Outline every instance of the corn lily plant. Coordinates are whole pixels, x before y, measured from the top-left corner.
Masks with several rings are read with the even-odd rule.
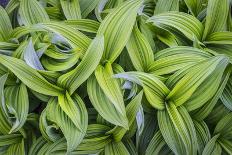
[[[227,0],[10,0],[6,8],[0,7],[0,154],[13,155],[85,155],[89,154],[110,155],[209,155],[232,154],[232,56],[232,20],[231,16],[232,0]]]

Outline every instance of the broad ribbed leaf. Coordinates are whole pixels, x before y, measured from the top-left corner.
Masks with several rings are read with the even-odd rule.
[[[40,62],[39,58],[34,48],[34,46],[32,42],[32,40],[31,38],[28,42],[27,46],[25,48],[23,55],[24,55],[24,59],[28,66],[29,66],[35,69],[40,70],[44,70],[44,69],[41,63]]]
[[[69,20],[65,21],[66,24],[73,27],[74,28],[79,30],[93,33],[97,33],[98,29],[100,25],[100,23],[94,20],[86,19],[81,19],[77,20]]]
[[[105,150],[105,154],[108,155],[130,155],[130,154],[122,142],[113,142],[109,143],[107,146],[106,144]]]
[[[208,3],[207,9],[207,13],[205,27],[204,34],[202,40],[205,40],[206,37],[214,32],[222,31],[225,30],[226,23],[229,9],[229,1],[227,0],[209,0]]]
[[[67,153],[69,153],[75,149],[77,148],[77,147],[81,142],[84,137],[85,133],[87,129],[88,121],[88,116],[86,112],[81,113],[82,117],[78,119],[81,119],[82,129],[83,127],[83,132],[80,132],[79,130],[72,121],[65,113],[61,108],[58,103],[56,99],[52,98],[49,102],[46,111],[47,118],[51,121],[55,123],[59,126],[65,137],[67,142]],[[79,100],[79,96],[75,95],[74,94],[73,99],[77,101],[76,102]],[[79,102],[79,105],[80,107],[84,107],[84,103],[83,102]]]
[[[186,4],[188,8],[192,15],[194,15],[196,18],[200,12],[201,12],[203,8],[203,4],[204,4],[202,0],[184,0],[184,1]]]
[[[87,0],[89,1],[85,0],[79,0],[79,2],[81,10],[82,17],[85,18],[89,15],[90,12],[94,10],[94,9],[100,1],[101,0]]]
[[[136,115],[139,110],[140,107],[143,94],[142,90],[135,98],[131,100],[131,102],[127,105],[126,110],[127,117],[129,122],[129,126],[130,128],[135,120],[136,116]],[[108,133],[113,134],[114,140],[118,142],[122,140],[123,137],[127,131],[126,129],[118,126],[115,127],[115,128],[108,132]]]
[[[182,106],[177,109],[175,105],[172,103],[168,103],[166,106],[169,116],[174,126],[176,131],[178,132],[180,137],[183,142],[185,147],[185,151],[191,154],[196,154],[197,150],[197,138],[193,122],[190,116],[185,108],[183,107]]]
[[[121,126],[125,128],[129,128],[128,125],[128,121],[126,116],[121,114],[115,107],[113,103],[109,100],[107,96],[106,96],[101,88],[98,83],[95,76],[92,76],[88,79],[87,84],[87,89],[90,101],[94,107],[103,118],[113,124]]]
[[[57,96],[64,90],[50,83],[42,76],[35,70],[27,65],[24,61],[12,57],[1,55],[0,56],[0,60],[1,64],[8,68],[11,72],[12,72],[26,85],[33,90],[42,94],[54,96]]]
[[[153,51],[145,36],[140,32],[137,26],[135,26],[130,37],[129,41],[128,41],[126,46],[130,57],[133,64],[136,70],[141,71],[145,71],[147,70],[149,65],[154,61],[154,58]]]
[[[29,109],[29,101],[28,94],[26,86],[23,83],[17,86],[10,86],[5,88],[5,103],[9,113],[14,116],[14,120],[13,118],[12,123],[13,124],[11,129],[10,132],[11,133],[18,131],[24,124],[26,121],[28,115]]]
[[[167,111],[165,110],[159,110],[157,114],[158,118],[158,122],[160,130],[165,141],[171,150],[176,154],[180,155],[184,154],[183,155],[187,154],[187,150],[185,148],[186,145],[182,140],[179,134],[176,130],[175,127],[172,122]],[[182,132],[182,136],[184,136],[183,134]]]
[[[217,140],[219,136],[220,135],[215,135],[207,144],[202,153],[202,155],[218,155],[222,153],[222,149],[218,142],[217,141]]]
[[[102,90],[108,98],[114,105],[118,112],[119,112],[124,116],[126,116],[126,112],[124,103],[123,94],[121,89],[120,84],[118,80],[113,78],[113,74],[114,75],[112,66],[110,63],[106,63],[106,65],[105,66],[99,65],[96,70],[95,73],[96,78]]]
[[[196,48],[180,46],[176,47],[170,48],[168,48],[160,51],[155,54],[155,57],[156,61],[155,61],[150,65],[149,70],[150,73],[153,73],[157,75],[163,75],[172,73],[176,72],[176,71],[186,67],[187,66],[196,64],[200,62],[201,61],[205,60],[210,57],[211,57],[211,55],[203,51]]]
[[[232,142],[223,138],[220,138],[218,141],[219,143],[222,147],[228,154],[232,154]]]
[[[37,0],[21,0],[20,2],[20,6],[19,11],[20,17],[22,21],[21,22],[25,25],[30,25],[39,23],[44,22],[49,22],[50,20],[48,15],[45,10]]]
[[[148,22],[152,22],[153,24],[169,30],[172,32],[176,30],[178,30],[182,33],[189,39],[193,41],[195,35],[200,41],[203,33],[203,26],[201,22],[198,19],[191,15],[185,13],[179,12],[165,12],[167,13],[162,13],[154,16],[148,19]]]
[[[231,73],[231,69],[228,69],[223,76],[222,80],[220,84],[220,86],[212,99],[205,104],[200,108],[193,111],[192,116],[194,119],[202,121],[204,119],[208,116],[213,109],[217,102],[220,98],[222,95],[224,88],[225,90],[226,85]]]
[[[4,86],[6,82],[8,76],[9,75],[5,74],[1,76],[0,79],[0,133],[4,134],[8,134],[11,128],[10,121],[8,118],[5,105],[5,99],[4,90]]]
[[[216,87],[218,87],[219,86],[221,77],[225,69],[229,62],[227,57],[222,56],[218,56],[216,57],[210,58],[190,68],[187,72],[183,74],[181,78],[176,84],[168,96],[167,99],[174,101],[177,106],[181,105],[187,101],[193,94],[194,96],[194,92],[202,88],[199,88],[200,85],[205,83],[204,82],[208,77],[213,76],[217,79],[218,83]],[[210,99],[213,96],[217,89],[212,90],[210,90],[214,88],[209,88],[208,93],[207,92],[208,97],[206,99],[204,92],[206,92],[205,88],[203,89],[202,87],[203,94],[198,95],[197,99],[199,99],[201,95],[206,101]],[[197,102],[196,102],[195,104],[201,104]],[[211,83],[209,83],[210,87]],[[193,106],[195,105],[191,105],[189,106]],[[219,76],[218,78],[216,77]]]
[[[26,153],[24,141],[24,140],[23,138],[20,142],[9,146],[9,148],[7,150],[6,154],[9,155],[15,155],[16,154],[25,155]]]
[[[86,120],[86,118],[83,118],[87,115],[87,111],[85,107],[83,102],[79,96],[75,95],[73,100],[67,91],[66,94],[62,95],[64,94],[58,96],[58,102],[61,108],[66,114],[73,123],[81,132],[85,132],[85,126],[81,126],[83,125],[83,120]]]
[[[19,143],[22,139],[22,135],[18,134],[11,134],[7,135],[0,135],[0,147],[10,145]]]
[[[179,0],[158,0],[158,3],[157,1],[156,6],[154,12],[155,15],[158,14],[170,11],[179,11]]]
[[[166,142],[165,142],[163,137],[160,131],[159,131],[157,132],[156,132],[154,136],[150,142],[146,151],[146,155],[158,155],[162,148],[165,146]]]
[[[232,32],[229,32],[226,31],[222,32],[215,32],[211,34],[209,34],[204,42],[205,44],[216,45],[232,45]]]
[[[64,14],[66,18],[66,19],[71,20],[80,19],[81,17],[81,11],[80,7],[79,0],[60,0],[60,3]]]
[[[230,77],[221,96],[221,98],[220,96],[221,100],[226,107],[231,110],[232,110],[232,93],[231,95],[232,87],[232,78]]]
[[[130,0],[125,2],[121,5],[113,10],[102,22],[98,31],[98,34],[103,34],[105,39],[105,49],[103,55],[103,60],[109,60],[110,62],[114,62],[115,60],[120,54],[129,39],[131,33],[136,19],[137,13],[138,10],[141,4],[141,0]]]
[[[155,108],[162,110],[165,108],[165,99],[168,94],[170,91],[162,81],[156,76],[155,75],[141,72],[128,72],[124,73],[120,73],[115,75],[114,77],[118,78],[122,78],[129,81],[134,82],[142,86],[144,91],[144,93],[149,103]]]
[[[102,36],[98,36],[100,37],[97,37],[93,40],[83,58],[79,65],[74,69],[71,71],[59,77],[58,82],[61,86],[67,88],[70,94],[72,94],[81,84],[87,80],[89,76],[93,73],[100,61],[104,48],[104,39]]]
[[[36,31],[37,30],[39,31],[44,30],[56,33],[56,34],[61,35],[62,38],[65,38],[72,47],[73,48],[80,48],[85,51],[83,52],[84,54],[88,47],[91,42],[91,40],[85,35],[79,31],[70,26],[67,25],[67,24],[55,22],[51,22],[47,23],[40,23],[32,26],[32,31]]]
[[[220,137],[226,138],[230,139],[228,138],[232,138],[232,113],[227,113],[229,114],[225,115],[226,116],[222,118],[217,124],[214,130],[214,135],[219,134],[220,134]]]
[[[11,22],[9,17],[6,11],[0,6],[0,22],[1,20],[0,25],[0,41],[8,41],[10,35],[13,29],[12,28]]]
[[[209,141],[211,137],[209,129],[207,125],[204,121],[199,121],[201,122],[195,121],[193,120],[194,125],[196,130],[197,139],[198,149],[198,153],[201,154],[202,154],[202,153],[204,149],[204,148]]]

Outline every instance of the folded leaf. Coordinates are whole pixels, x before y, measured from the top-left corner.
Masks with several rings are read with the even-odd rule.
[[[81,12],[80,7],[79,0],[60,0],[60,3],[64,14],[66,18],[66,19],[71,20],[80,19],[81,17]]]
[[[99,65],[96,70],[95,73],[96,78],[98,82],[98,83],[105,94],[108,98],[114,105],[118,112],[119,112],[124,116],[126,116],[126,112],[124,103],[123,94],[119,84],[118,80],[113,78],[113,71],[112,67],[110,63],[106,63],[106,65],[104,66]]]
[[[88,117],[86,112],[82,113],[82,127],[84,131],[82,132],[80,132],[73,122],[65,113],[61,108],[57,102],[58,101],[54,98],[52,98],[49,102],[47,107],[46,114],[48,119],[53,122],[57,124],[60,128],[67,142],[67,153],[69,153],[75,149],[76,149],[79,144],[80,144],[84,137],[85,133],[87,129],[87,121],[88,121],[87,117]],[[82,103],[80,102],[80,104],[84,104]],[[81,105],[82,107],[85,105]],[[76,98],[75,95],[74,98]]]
[[[179,1],[177,0],[158,0],[158,3],[157,1],[156,6],[154,11],[154,15],[170,11],[179,11]]]
[[[170,91],[162,81],[156,76],[155,75],[141,72],[126,72],[124,73],[120,73],[115,75],[114,77],[117,78],[122,78],[129,81],[134,82],[143,87],[144,93],[149,103],[155,108],[162,110],[165,108],[165,99],[168,94]]]
[[[104,39],[102,36],[98,36],[93,40],[80,63],[76,68],[69,72],[63,75],[58,78],[58,84],[68,89],[69,93],[71,94],[84,82],[85,82],[94,71],[99,63],[104,49]]]
[[[156,61],[155,61],[150,65],[149,70],[150,73],[153,73],[157,75],[164,75],[176,72],[177,71],[190,65],[193,65],[199,63],[199,62],[211,57],[211,55],[203,51],[196,48],[187,47],[183,46],[177,46],[179,47],[174,47],[165,49],[160,51],[155,54],[155,57]]]
[[[123,155],[121,154],[126,155],[130,155],[130,154],[122,142],[113,142],[109,143],[107,146],[106,144],[105,150],[105,154],[114,155]]]
[[[100,0],[87,0],[89,1],[83,0],[79,0],[81,11],[82,17],[85,18],[89,15],[89,12],[90,14],[92,10],[93,11],[95,7],[96,7]]]
[[[131,33],[136,19],[137,13],[138,10],[141,4],[141,0],[130,0],[125,2],[121,5],[116,8],[109,14],[107,16],[102,22],[99,28],[98,33],[99,34],[103,34],[105,39],[105,45],[103,57],[102,59],[105,60],[109,60],[110,62],[114,62],[115,60],[120,54],[129,39]]]
[[[81,132],[85,132],[85,126],[81,126],[84,124],[83,120],[86,120],[85,116],[87,115],[87,111],[85,107],[83,102],[79,96],[75,94],[73,98],[73,100],[67,91],[66,94],[62,95],[64,94],[58,96],[58,102],[61,108],[73,123]]]
[[[165,145],[166,144],[164,140],[160,131],[159,131],[157,132],[156,132],[154,136],[150,142],[146,151],[146,155],[152,155],[150,154],[157,155],[158,155],[161,150]]]
[[[174,101],[177,106],[181,105],[187,101],[193,94],[204,82],[208,77],[217,75],[217,72],[219,72],[219,78],[217,79],[218,83],[215,87],[219,87],[220,79],[225,69],[228,64],[228,58],[227,58],[223,56],[219,56],[211,58],[210,58],[192,67],[185,73],[181,75],[182,77],[176,84],[166,99]],[[209,100],[212,96],[213,96],[216,91],[217,90],[210,90],[213,88],[210,88],[209,91],[212,94],[206,94],[210,96],[206,98]],[[201,90],[205,92],[205,89]],[[216,69],[219,67],[221,69]],[[203,98],[207,96],[202,96]],[[198,98],[200,98],[199,95]],[[195,103],[198,104],[200,103]]]
[[[127,116],[129,123],[129,127],[131,127],[136,117],[137,112],[138,112],[140,107],[143,94],[142,90],[136,97],[135,95],[135,98],[131,100],[131,102],[127,105],[126,110]],[[115,141],[117,142],[121,141],[123,137],[127,131],[126,129],[118,126],[115,127],[115,128],[108,132],[108,133],[113,135]]]
[[[23,83],[18,86],[10,86],[5,88],[5,103],[8,110],[10,114],[14,116],[15,120],[12,121],[13,126],[12,127],[9,133],[12,133],[17,131],[23,126],[26,121],[28,115],[29,109],[29,101],[28,94],[26,86]]]
[[[229,1],[227,0],[210,0],[208,1],[207,12],[206,19],[205,28],[202,40],[205,40],[206,37],[214,32],[216,32],[223,31],[226,24],[229,8]]]
[[[43,22],[49,22],[50,20],[48,15],[45,10],[37,0],[21,0],[20,2],[20,6],[19,11],[20,17],[22,21],[21,22],[25,25],[30,25]]]
[[[154,60],[153,50],[152,49],[146,38],[139,30],[137,26],[134,26],[134,28],[130,37],[129,41],[128,41],[126,46],[130,57],[133,64],[136,70],[141,71],[146,71],[148,67]]]
[[[201,22],[196,18],[195,17],[185,13],[179,12],[164,12],[166,13],[162,13],[149,18],[148,21],[148,22],[152,22],[153,24],[161,27],[171,31],[172,32],[176,30],[180,31],[182,33],[189,39],[193,41],[194,40],[194,36],[196,36],[198,40],[202,40],[201,39],[203,32],[203,26]]]
[[[97,81],[95,76],[92,75],[88,80],[87,83],[87,89],[90,101],[94,107],[103,118],[113,124],[121,126],[127,129],[128,128],[128,122],[127,117],[119,112],[114,105],[105,94],[99,85]]]
[[[0,41],[8,41],[8,40],[13,29],[12,28],[11,22],[9,17],[6,11],[0,6],[0,22],[1,20],[0,27]]]
[[[218,142],[217,141],[217,140],[219,136],[220,135],[215,135],[207,144],[202,153],[202,155],[209,155],[216,154],[214,155],[219,154],[221,154],[222,153],[222,149]]]
[[[27,65],[26,64],[24,61],[12,57],[1,55],[0,56],[0,60],[1,64],[8,68],[8,69],[12,72],[26,85],[33,90],[42,94],[53,96],[57,96],[64,90],[50,83],[42,76],[35,70]]]

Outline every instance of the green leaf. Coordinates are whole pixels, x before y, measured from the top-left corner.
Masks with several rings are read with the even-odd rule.
[[[130,0],[125,2],[121,5],[116,8],[109,14],[107,16],[102,22],[99,28],[98,33],[99,34],[103,34],[105,39],[105,49],[103,55],[103,60],[109,60],[110,62],[114,62],[115,60],[120,54],[129,39],[131,33],[136,19],[137,13],[138,10],[141,5],[141,0]]]
[[[232,110],[232,101],[231,103],[232,99],[232,93],[231,95],[232,84],[232,78],[230,77],[225,87],[223,92],[220,97],[220,98],[224,105],[225,106],[229,109]]]
[[[133,64],[136,70],[141,71],[146,71],[148,67],[154,60],[153,50],[152,49],[146,38],[139,30],[137,26],[135,26],[130,37],[129,41],[128,41],[126,46],[130,57]]]
[[[11,72],[12,72],[26,85],[33,90],[42,94],[53,96],[57,96],[64,90],[50,83],[42,76],[35,70],[27,65],[26,64],[24,61],[11,57],[3,55],[0,55],[0,60],[1,64],[8,68]]]
[[[217,141],[217,140],[219,136],[220,135],[215,135],[207,144],[202,153],[202,155],[217,155],[222,153],[222,149],[218,142]]]
[[[165,146],[166,142],[164,140],[160,131],[159,131],[157,132],[156,132],[154,136],[150,142],[146,150],[146,155],[152,155],[150,154],[154,155],[158,155],[163,147]]]
[[[91,13],[91,11],[95,10],[94,9],[100,1],[101,0],[87,0],[89,1],[83,0],[79,0],[81,11],[82,17],[85,18]]]
[[[126,116],[122,114],[116,109],[114,105],[110,100],[105,94],[98,83],[95,76],[93,75],[88,79],[87,84],[87,89],[90,101],[99,114],[106,120],[115,125],[118,125],[123,127],[127,129],[128,127],[128,121]]]
[[[129,122],[129,127],[131,127],[136,117],[137,112],[138,112],[140,107],[143,94],[142,90],[136,97],[135,95],[135,98],[131,100],[131,102],[127,105],[126,110],[127,117]],[[119,126],[116,126],[115,128],[108,132],[108,134],[112,134],[115,141],[117,142],[121,141],[123,137],[127,131],[126,129]]]
[[[31,27],[32,29],[32,31],[46,31],[55,33],[61,36],[61,37],[66,39],[71,46],[71,47],[75,49],[77,48],[81,48],[83,51],[84,54],[86,50],[87,50],[89,45],[91,42],[91,40],[85,35],[79,31],[68,25],[64,23],[52,22],[48,22],[50,23],[42,23],[36,24]],[[27,31],[27,28],[26,29]]]
[[[78,145],[80,144],[84,137],[85,133],[85,132],[80,132],[73,122],[65,113],[61,108],[57,102],[57,99],[53,98],[49,101],[47,108],[46,109],[46,114],[48,119],[53,122],[57,124],[60,128],[67,142],[67,153],[69,153],[77,148]],[[85,131],[87,130],[88,121],[87,117],[88,117],[86,112],[83,112],[82,115],[81,121],[82,127],[84,130]],[[77,95],[73,95],[75,96],[73,97],[76,102],[79,100]],[[78,106],[84,107],[83,102],[79,102],[80,105]]]
[[[206,118],[210,113],[213,109],[216,104],[222,95],[224,88],[225,90],[226,85],[231,73],[231,68],[227,70],[223,76],[222,80],[221,81],[220,86],[212,99],[205,104],[200,108],[193,111],[192,114],[191,114],[194,119],[202,121],[200,120],[202,120]]]
[[[19,15],[20,13],[21,22],[25,25],[30,25],[43,22],[48,22],[50,21],[49,17],[46,12],[45,10],[37,0],[21,0],[20,2]]]
[[[222,147],[228,154],[232,154],[232,142],[223,138],[220,138],[218,141],[219,143]]]
[[[11,22],[9,17],[6,11],[0,6],[0,22],[1,20],[0,25],[0,41],[8,41],[8,40],[13,29],[12,28]]]
[[[202,154],[203,151],[206,145],[209,141],[211,138],[210,132],[208,127],[206,123],[203,121],[199,121],[201,122],[195,121],[193,120],[194,125],[196,130],[197,139],[198,149],[198,153],[201,154]]]
[[[74,94],[73,100],[67,91],[65,95],[62,94],[58,96],[58,102],[61,108],[66,114],[73,123],[81,132],[85,132],[85,126],[81,126],[85,123],[82,121],[87,119],[85,118],[83,118],[87,115],[87,111],[85,107],[83,102],[79,96],[75,95]]]
[[[215,87],[219,87],[220,81],[223,73],[225,69],[229,62],[227,57],[221,56],[215,56],[217,57],[210,58],[188,69],[188,71],[182,75],[181,79],[177,82],[171,92],[168,94],[167,99],[170,100],[174,101],[177,106],[184,104],[188,99],[191,99],[191,96],[195,94],[193,93],[198,90],[199,90],[199,86],[201,86],[208,77],[215,76],[217,76],[213,77],[217,79],[218,83]],[[197,100],[201,97],[206,100],[205,102],[211,98],[215,93],[217,89],[213,90],[210,90],[213,88],[209,88],[209,92],[210,94],[207,93],[207,98],[204,97],[206,97],[204,93],[205,89],[202,88],[203,94],[198,94]],[[194,106],[198,107],[202,105],[196,101],[195,105],[191,105],[189,106],[193,106],[192,108],[188,107],[191,109],[195,109],[195,107]],[[216,78],[217,77],[218,74],[219,78]],[[211,83],[209,83],[210,87]],[[202,96],[198,96],[200,95],[202,95]],[[217,68],[219,67],[220,69]]]
[[[124,116],[126,116],[126,112],[124,102],[122,90],[121,91],[120,85],[118,80],[113,78],[113,70],[112,66],[109,62],[104,65],[106,66],[103,66],[99,65],[96,70],[95,73],[96,78],[102,90],[108,98],[114,105],[118,112],[119,112]]]
[[[104,39],[102,36],[98,36],[93,40],[83,58],[79,65],[74,69],[67,73],[63,75],[58,78],[58,84],[68,89],[69,93],[71,94],[84,82],[85,82],[94,71],[99,63],[104,49]]]
[[[164,28],[172,32],[173,32],[176,30],[180,31],[182,33],[189,39],[193,41],[195,35],[200,41],[203,33],[203,28],[204,28],[202,24],[198,19],[191,15],[181,12],[164,12],[166,13],[162,13],[149,18],[147,22],[152,22],[153,24],[162,28]]]
[[[182,140],[179,134],[175,128],[171,120],[167,111],[165,110],[159,110],[157,113],[159,128],[166,143],[169,147],[175,154],[179,154],[182,155],[187,154],[187,150],[185,148],[186,145]],[[182,136],[185,136],[182,134],[181,132]]]
[[[202,0],[184,0],[184,1],[186,4],[188,8],[192,15],[194,15],[196,18],[201,11],[202,11],[203,7],[204,4]]]
[[[7,135],[0,135],[0,146],[5,146],[19,143],[22,139],[22,135],[18,134],[11,134]]]
[[[4,134],[8,134],[11,128],[10,121],[8,118],[6,111],[5,102],[4,90],[4,86],[6,82],[8,76],[9,75],[5,74],[1,76],[0,79],[0,133]]]
[[[170,91],[162,81],[156,76],[155,75],[141,72],[126,72],[124,73],[120,73],[115,75],[114,77],[117,78],[122,78],[129,81],[134,82],[142,86],[144,91],[144,93],[149,103],[155,108],[162,110],[165,108],[165,99],[167,95],[168,95]]]
[[[188,152],[191,154],[196,154],[197,150],[197,138],[193,122],[189,114],[185,108],[181,106],[177,109],[175,105],[172,103],[168,103],[166,106],[169,116],[175,128],[175,129],[179,134],[184,144],[186,152]]]
[[[60,3],[64,14],[66,18],[66,19],[71,20],[80,19],[81,17],[81,11],[80,7],[79,0],[60,0]]]
[[[9,155],[13,155],[17,154],[24,155],[26,154],[26,152],[24,144],[24,139],[22,139],[20,143],[14,144],[10,146],[9,147],[7,150],[6,154]]]
[[[214,135],[219,134],[220,134],[220,137],[225,138],[232,138],[232,113],[229,113],[223,117],[217,124],[214,130]]]
[[[213,33],[213,32],[217,32],[225,30],[229,8],[229,1],[227,0],[210,0],[208,1],[207,12],[205,26],[205,28],[202,40],[205,40],[207,36]]]
[[[155,56],[156,61],[155,61],[150,65],[149,70],[150,73],[153,73],[157,75],[164,75],[173,73],[177,71],[190,65],[193,65],[199,63],[199,62],[211,57],[211,55],[203,51],[196,48],[182,46],[178,46],[178,47],[167,48],[156,53]]]
[[[154,11],[154,15],[170,11],[179,11],[179,0],[158,0],[158,3],[157,1],[155,9]]]
[[[73,28],[83,31],[93,33],[97,33],[98,29],[100,25],[100,23],[94,20],[86,19],[80,19],[76,20],[69,20],[65,21],[66,24],[73,27]]]
[[[209,44],[209,46],[212,45],[232,45],[232,32],[229,32],[225,31],[223,32],[215,32],[208,35],[204,42],[204,44],[208,44],[207,45]]]
[[[22,83],[19,85],[13,86],[9,86],[5,88],[5,103],[8,110],[10,114],[11,114],[14,116],[15,120],[13,119],[12,123],[13,125],[9,133],[12,133],[17,131],[21,129],[26,121],[28,115],[29,109],[29,99],[27,90],[26,86]]]
[[[107,146],[106,144],[105,150],[105,154],[110,155],[130,155],[130,154],[122,142],[113,142],[109,143]]]

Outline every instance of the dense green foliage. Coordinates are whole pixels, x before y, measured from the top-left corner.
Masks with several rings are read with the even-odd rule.
[[[89,154],[110,155],[209,155],[232,154],[232,21],[231,14],[232,0],[37,0],[11,0],[5,8],[0,7],[0,154],[7,155],[85,155]]]

